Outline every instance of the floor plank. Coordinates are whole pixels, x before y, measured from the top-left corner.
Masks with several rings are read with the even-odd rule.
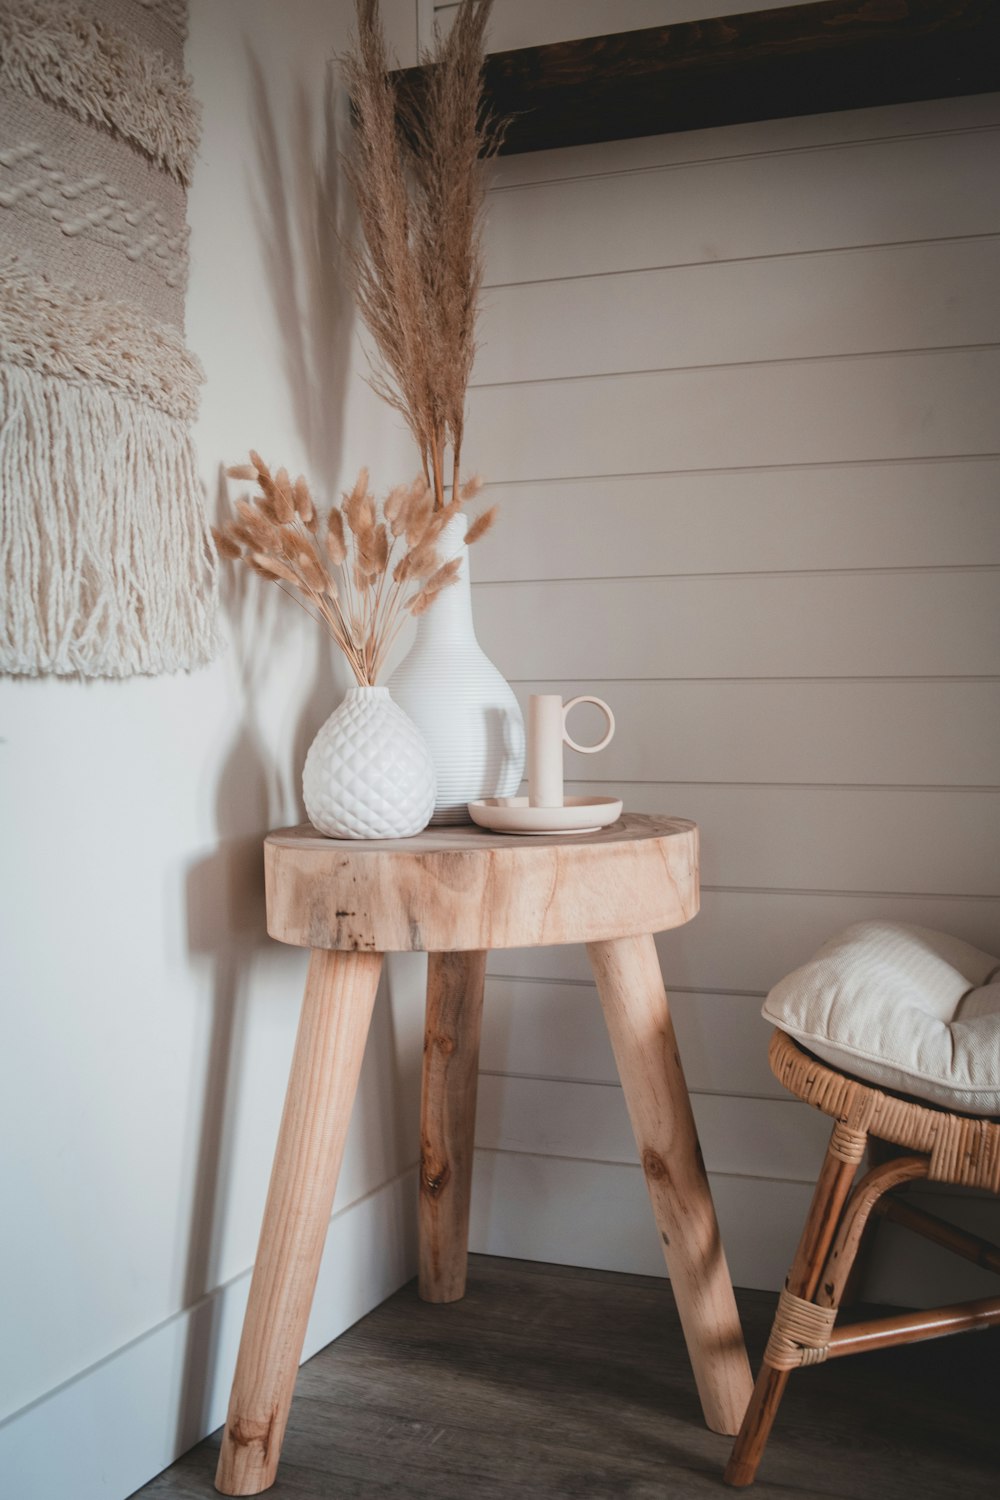
[[[411,1283],[308,1362],[300,1372],[274,1500],[513,1500],[692,1500],[728,1494],[720,1479],[730,1443],[704,1429],[668,1284],[660,1279],[473,1256],[467,1298],[448,1307],[422,1304]],[[893,1500],[996,1497],[1000,1444],[996,1422],[998,1335],[994,1332],[879,1353],[811,1369],[794,1375],[754,1493],[758,1500]],[[214,1434],[137,1493],[135,1500],[208,1500],[220,1436]],[[768,1293],[741,1292],[738,1297],[754,1365],[765,1341],[775,1299]]]

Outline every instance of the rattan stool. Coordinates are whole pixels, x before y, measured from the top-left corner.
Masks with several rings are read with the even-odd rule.
[[[981,1188],[1000,1194],[1000,1124],[996,1120],[959,1114],[866,1084],[821,1062],[780,1030],[773,1032],[768,1058],[776,1078],[789,1090],[836,1121],[802,1236],[782,1294],[758,1378],[725,1474],[728,1484],[745,1487],[753,1482],[791,1370],[854,1353],[1000,1324],[1000,1297],[835,1327],[847,1280],[873,1212],[878,1213],[987,1268],[1000,1272],[1000,1249],[888,1194],[891,1189],[920,1178]],[[870,1170],[853,1184],[870,1138],[907,1149]]]

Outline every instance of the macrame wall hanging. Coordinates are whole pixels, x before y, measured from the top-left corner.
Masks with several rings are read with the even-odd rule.
[[[186,194],[198,139],[198,112],[183,70],[186,0],[0,0],[0,671],[12,674],[62,674],[118,677],[191,668],[209,659],[214,649],[215,560],[204,517],[190,434],[203,373],[182,339],[187,266]]]

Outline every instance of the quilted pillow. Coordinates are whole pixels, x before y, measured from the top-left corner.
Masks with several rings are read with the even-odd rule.
[[[868,1082],[939,1104],[955,1111],[988,1116],[1000,1115],[1000,960],[950,936],[919,927],[881,921],[856,923],[825,944],[813,959],[779,982],[765,1000],[762,1015],[830,1065]]]

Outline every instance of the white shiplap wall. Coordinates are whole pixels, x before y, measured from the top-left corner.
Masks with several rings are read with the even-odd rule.
[[[596,762],[566,755],[574,790],[621,791],[629,807],[696,817],[703,835],[703,910],[695,924],[658,940],[734,1277],[744,1285],[780,1285],[823,1149],[824,1120],[784,1096],[767,1071],[760,996],[847,922],[878,914],[949,930],[1000,953],[1000,96],[986,96],[742,126],[510,158],[499,163],[489,205],[487,303],[466,450],[504,507],[501,522],[474,559],[479,637],[518,691],[598,692],[615,706],[619,736]],[[473,1246],[492,1252],[649,1272],[663,1268],[599,1006],[579,949],[494,954],[488,986],[477,1138]],[[498,0],[493,45],[508,47],[696,15],[696,5],[582,3],[545,6]],[[876,1272],[876,1290],[900,1300],[941,1294],[936,1251],[920,1251]],[[961,1201],[958,1212],[998,1229],[992,1206]]]

